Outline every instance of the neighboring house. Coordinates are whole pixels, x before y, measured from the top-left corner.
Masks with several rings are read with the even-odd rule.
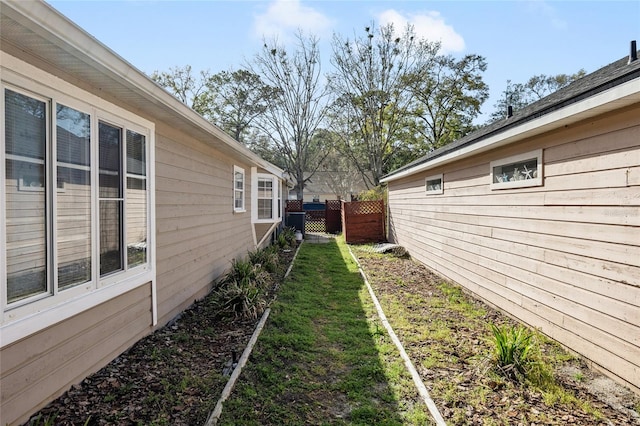
[[[340,199],[349,201],[363,191],[367,190],[366,184],[359,172],[347,172],[323,171],[316,171],[306,183],[303,194],[304,198],[304,202],[323,202],[326,200],[335,200]],[[289,199],[296,199],[296,192],[293,190],[289,190]]]
[[[164,325],[191,304],[208,293],[216,279],[229,269],[232,261],[269,242],[280,222],[285,187],[280,169],[264,161],[163,90],[150,79],[42,1],[0,1],[0,110],[1,122],[0,249],[0,425],[25,422],[29,415],[116,357],[142,337]]]
[[[382,180],[388,185],[390,239],[406,247],[412,256],[440,274],[458,283],[479,297],[548,335],[638,391],[640,387],[640,61],[633,42],[632,53],[501,121],[488,126],[395,171]]]

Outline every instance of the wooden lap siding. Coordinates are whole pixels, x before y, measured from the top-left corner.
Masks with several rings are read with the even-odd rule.
[[[459,283],[490,303],[512,314],[586,357],[636,388],[640,386],[640,107],[633,107],[481,155],[390,183],[389,192],[391,237],[409,249],[411,255],[442,275]],[[489,162],[539,148],[543,148],[544,186],[492,191],[489,187]],[[444,191],[442,195],[425,195],[424,177],[443,172]]]
[[[79,382],[88,375],[100,369],[150,331],[152,322],[151,307],[151,284],[146,284],[63,322],[52,326],[24,339],[2,348],[0,352],[0,360],[2,405],[1,414],[2,424],[10,424],[17,419],[44,406],[51,400],[65,392],[70,386]]]
[[[210,290],[213,282],[229,269],[234,258],[246,255],[247,251],[253,249],[250,212],[233,213],[232,184],[234,164],[244,168],[246,172],[245,195],[245,205],[250,205],[250,167],[225,156],[207,144],[185,136],[158,124],[156,142],[156,208],[158,313],[159,325],[164,324]]]

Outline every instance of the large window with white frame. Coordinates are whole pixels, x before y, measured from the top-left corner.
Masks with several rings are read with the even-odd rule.
[[[3,313],[25,310],[25,314],[53,306],[84,293],[89,293],[149,270],[150,198],[148,181],[151,130],[145,121],[129,114],[124,118],[101,107],[82,102],[51,89],[40,91],[2,84],[3,121],[2,150],[5,179],[3,193],[5,247],[3,253],[1,304]]]
[[[274,179],[270,176],[258,176],[257,198],[258,202],[258,209],[257,211],[259,220],[268,220],[274,218]]]
[[[505,189],[538,186],[543,185],[543,174],[542,149],[512,156],[490,162],[491,189]]]
[[[280,181],[275,175],[264,173],[255,173],[252,182],[255,194],[252,198],[252,207],[254,211],[252,215],[254,222],[275,222],[281,219],[280,207],[281,203],[281,198]]]
[[[234,174],[233,183],[234,193],[233,191],[234,207],[234,212],[245,212],[245,173],[244,169],[234,165],[233,174]]]

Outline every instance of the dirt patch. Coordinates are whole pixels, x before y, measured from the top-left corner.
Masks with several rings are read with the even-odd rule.
[[[507,424],[522,425],[545,424],[569,424],[592,425],[597,424],[640,425],[640,416],[636,410],[640,407],[640,398],[625,387],[586,366],[583,361],[567,353],[555,343],[548,341],[541,343],[541,351],[553,366],[556,383],[559,388],[554,394],[523,384],[501,379],[492,371],[489,324],[516,324],[513,320],[460,291],[452,291],[450,286],[442,286],[444,280],[416,262],[390,254],[384,255],[372,254],[365,250],[354,248],[355,252],[390,321],[445,419],[450,424]],[[388,314],[395,310],[400,313],[401,319]]]
[[[195,303],[171,323],[139,341],[128,350],[99,371],[73,386],[64,394],[31,417],[30,424],[75,425],[199,425],[204,424],[219,398],[228,379],[229,371],[234,357],[239,358],[247,344],[258,321],[220,317],[213,307],[209,296]],[[267,300],[273,300],[274,293],[295,253],[295,246],[292,250],[280,251],[281,269],[273,275],[267,294]]]

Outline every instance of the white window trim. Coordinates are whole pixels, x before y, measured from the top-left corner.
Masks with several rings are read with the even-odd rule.
[[[444,187],[443,174],[439,174],[435,175],[429,176],[425,178],[425,194],[428,195],[434,195],[443,194]],[[438,189],[433,189],[429,190],[427,185],[429,181],[433,181],[431,180],[440,180],[440,188]]]
[[[530,187],[543,185],[543,150],[541,149],[515,155],[490,162],[490,189],[493,190],[508,189]],[[494,182],[494,168],[507,164],[514,163],[523,162],[534,159],[537,159],[537,176],[530,179],[506,182]]]
[[[281,221],[281,213],[277,212],[278,208],[277,204],[278,200],[278,191],[276,187],[280,184],[280,180],[276,175],[265,173],[252,172],[252,195],[251,199],[252,203],[252,223],[275,223]],[[272,218],[264,219],[258,219],[258,183],[259,179],[270,179],[272,182]]]
[[[245,203],[246,205],[246,174],[244,169],[238,166],[234,165],[233,168],[233,184],[232,201],[233,209],[234,213],[242,213],[246,212]],[[238,208],[235,206],[235,202],[236,182],[236,177],[235,177],[238,172],[242,173],[243,178],[242,199],[242,207]]]
[[[118,122],[126,123],[126,128],[143,133],[147,138],[147,191],[148,195],[147,206],[147,263],[123,272],[99,279],[99,266],[93,267],[92,281],[44,298],[35,297],[28,303],[19,303],[8,308],[6,300],[6,286],[0,286],[0,348],[99,305],[143,285],[151,285],[152,311],[152,325],[157,323],[156,254],[155,229],[155,124],[107,101],[59,79],[8,54],[0,51],[0,59],[2,80],[0,84],[0,119],[4,120],[4,94],[7,89],[38,98],[44,97],[90,114],[92,121],[92,132],[97,132],[97,121],[107,116]],[[0,276],[6,283],[6,244],[1,244],[0,249]],[[5,177],[5,136],[3,131],[0,137],[0,173]],[[94,205],[92,221],[92,242],[97,245],[97,209]],[[0,239],[6,242],[6,221],[3,213],[0,218]],[[6,192],[4,183],[0,188],[0,208],[4,212],[6,208]],[[92,164],[97,165],[94,148],[97,152],[97,136],[92,135]],[[92,203],[97,203],[97,185],[92,185]],[[96,266],[98,251],[92,247],[92,260]],[[50,134],[51,141],[56,136]],[[97,179],[97,175],[92,175],[92,179]],[[55,212],[55,200],[52,207]]]

